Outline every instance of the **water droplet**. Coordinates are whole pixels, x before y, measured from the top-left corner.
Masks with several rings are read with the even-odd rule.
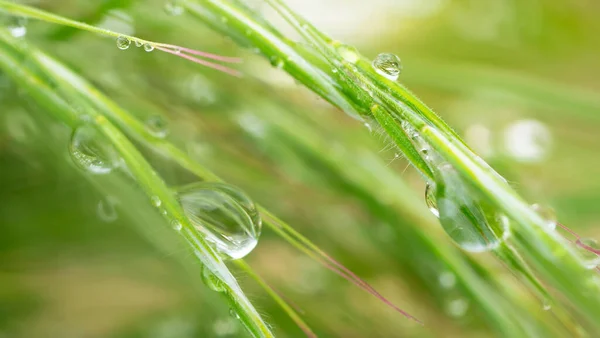
[[[159,115],[155,115],[145,120],[145,126],[147,131],[154,136],[160,138],[165,138],[168,133],[168,123],[166,119]]]
[[[95,174],[108,174],[119,164],[119,158],[115,149],[105,137],[91,125],[82,125],[74,130],[70,140],[69,151],[71,157],[80,168]]]
[[[228,184],[213,182],[201,182],[181,189],[178,193],[178,197],[186,214],[194,226],[205,234],[206,238],[214,243],[217,251],[232,259],[239,259],[251,252],[257,244],[261,229],[261,219],[252,200],[241,190]]]
[[[115,207],[119,201],[115,197],[111,196],[107,196],[100,200],[97,206],[97,214],[100,219],[105,222],[110,223],[115,221],[119,218]]]
[[[555,211],[552,208],[538,204],[534,204],[532,205],[531,206],[532,210],[536,212],[544,220],[546,224],[546,228],[550,230],[554,230],[556,227],[557,223],[557,219]]]
[[[161,199],[157,196],[152,196],[151,198],[151,202],[153,206],[157,208],[161,207],[162,203]]]
[[[222,292],[226,290],[224,283],[216,277],[216,276],[207,266],[203,266],[202,273],[202,279],[206,286],[207,286],[214,291],[218,292]]]
[[[25,36],[27,33],[27,28],[26,26],[27,22],[27,18],[21,17],[11,17],[10,19],[11,21],[7,28],[12,36],[16,38],[20,38]]]
[[[445,289],[449,289],[453,288],[456,284],[456,277],[452,272],[446,271],[440,274],[438,278],[439,284]]]
[[[336,49],[339,55],[345,60],[350,63],[354,64],[360,59],[360,55],[356,48],[355,47],[339,43],[336,47]]]
[[[129,48],[131,44],[131,40],[124,36],[119,36],[116,41],[116,43],[117,47],[121,50],[125,50]]]
[[[372,65],[376,72],[390,80],[396,81],[399,76],[401,72],[402,68],[401,61],[399,57],[394,54],[388,53],[380,54],[373,60]]]
[[[463,298],[459,297],[455,297],[450,299],[445,306],[446,313],[452,317],[457,318],[463,317],[468,311],[469,305],[468,301]]]
[[[283,68],[284,64],[284,63],[283,59],[276,56],[274,56],[270,58],[271,65],[276,68],[279,69]]]
[[[232,308],[230,308],[229,312],[230,316],[236,319],[240,319],[240,317],[236,310]]]
[[[425,198],[426,204],[429,209],[434,216],[439,218],[439,212],[437,208],[437,205],[435,197],[435,189],[432,184],[428,183],[426,185],[425,194]]]
[[[164,8],[165,12],[169,15],[176,16],[182,15],[184,11],[184,7],[180,4],[180,0],[169,0],[165,3]]]
[[[365,122],[364,125],[368,130],[370,132],[374,131],[373,130],[371,124],[367,122]]]
[[[154,46],[148,43],[145,43],[143,46],[144,50],[147,52],[152,52],[155,48]]]
[[[509,236],[509,220],[505,215],[498,213],[494,207],[463,181],[459,174],[448,164],[443,164],[435,167],[434,174],[436,181],[436,185],[429,185],[429,189],[426,189],[426,199],[432,213],[437,213],[441,224],[446,232],[463,250],[471,252],[482,252],[494,249],[505,239]]]
[[[181,231],[183,226],[182,227],[182,223],[175,219],[171,221],[171,225],[175,231]]]
[[[543,302],[542,307],[544,311],[549,311],[551,309],[551,305],[549,301],[550,300],[545,299]]]
[[[141,41],[137,40],[133,41],[135,42],[135,46],[138,47],[138,48],[143,46],[143,43]]]
[[[600,252],[600,246],[596,240],[592,238],[582,238],[577,241],[578,247],[578,251],[580,255],[584,262],[586,268],[593,269],[600,265],[600,256],[592,251]]]

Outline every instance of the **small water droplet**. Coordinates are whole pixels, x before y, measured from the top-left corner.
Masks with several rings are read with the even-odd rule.
[[[388,53],[380,54],[373,60],[372,65],[376,72],[390,80],[396,81],[399,76],[401,72],[402,68],[401,61],[399,57],[394,54]]]
[[[165,2],[164,8],[165,12],[169,15],[176,16],[182,15],[184,11],[184,7],[180,4],[180,0],[169,0]]]
[[[129,48],[131,44],[131,40],[124,36],[119,36],[116,41],[116,43],[117,47],[121,50],[125,50]]]
[[[118,164],[119,158],[115,149],[105,137],[91,125],[83,125],[74,130],[70,140],[69,151],[71,157],[80,168],[95,174],[109,174]]]
[[[155,115],[145,120],[145,126],[147,131],[154,136],[158,138],[163,138],[167,136],[168,132],[168,123],[166,119],[159,115]]]
[[[469,304],[467,300],[461,297],[454,297],[449,299],[446,303],[445,307],[446,313],[452,317],[457,318],[463,317],[467,312],[469,308]]]
[[[592,251],[596,251],[596,252],[600,251],[600,246],[596,240],[592,238],[584,238],[577,240],[578,247],[578,251],[580,255],[584,262],[586,268],[591,269],[595,269],[600,263],[600,256]]]
[[[175,231],[181,231],[183,226],[182,227],[182,223],[175,219],[171,221],[171,225]]]
[[[97,206],[97,214],[100,219],[105,222],[110,223],[115,221],[119,218],[116,210],[116,206],[118,201],[115,197],[111,196],[107,196],[100,200]]]
[[[276,56],[274,56],[270,58],[271,65],[276,68],[279,69],[283,68],[284,64],[284,63],[283,59]]]
[[[360,59],[360,55],[356,48],[355,47],[339,43],[336,47],[336,49],[339,55],[345,60],[350,63],[354,64]]]
[[[549,311],[551,309],[551,305],[549,301],[549,300],[545,299],[542,305],[543,310],[545,311]]]
[[[147,52],[152,52],[155,48],[154,46],[149,43],[145,43],[143,46],[144,50]]]
[[[216,250],[228,258],[235,259],[242,258],[252,251],[257,244],[261,229],[261,220],[258,212],[253,202],[246,194],[236,187],[227,184],[215,182],[201,182],[181,189],[178,193],[179,200],[185,212],[192,224],[214,243]]]
[[[207,286],[214,291],[218,292],[222,292],[226,290],[226,288],[223,282],[217,278],[215,274],[206,266],[203,266],[202,273],[202,279],[206,286]]]
[[[456,284],[456,277],[452,272],[446,271],[440,274],[438,278],[439,284],[445,289],[449,289],[453,288]]]
[[[425,198],[426,204],[429,209],[434,216],[439,218],[439,211],[437,207],[437,203],[435,197],[435,189],[434,184],[427,183],[426,185],[425,194]]]
[[[25,36],[27,33],[27,18],[23,17],[11,17],[10,19],[11,21],[7,28],[12,36],[16,38],[20,38]]]
[[[157,208],[161,207],[162,203],[161,199],[157,196],[152,196],[151,198],[151,202],[153,206]]]
[[[373,132],[373,130],[371,124],[367,122],[366,123],[365,121],[364,126],[367,128],[369,132]]]
[[[138,48],[143,46],[143,43],[141,41],[137,40],[134,41],[136,47],[138,47]]]
[[[240,317],[236,310],[232,308],[230,308],[229,312],[230,316],[236,319],[240,319]]]
[[[550,207],[538,204],[533,204],[532,206],[531,204],[531,209],[537,213],[544,220],[546,224],[546,228],[550,230],[554,230],[556,227],[557,223],[557,219],[555,211],[551,208]]]

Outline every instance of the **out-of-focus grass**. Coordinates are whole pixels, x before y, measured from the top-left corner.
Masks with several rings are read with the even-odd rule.
[[[427,322],[425,329],[405,320],[352,285],[305,257],[267,230],[248,260],[272,286],[301,311],[313,329],[323,337],[484,336],[496,334],[473,303],[464,315],[455,308],[470,297],[459,288],[445,290],[439,286],[443,273],[417,253],[404,257],[397,244],[408,245],[393,229],[422,227],[445,248],[452,246],[420,201],[424,187],[414,171],[391,151],[382,151],[390,142],[337,112],[252,53],[243,51],[186,16],[171,17],[163,13],[161,1],[132,3],[114,2],[114,9],[87,1],[40,3],[47,10],[96,23],[134,29],[135,36],[244,57],[245,79],[236,79],[160,53],[146,53],[137,49],[118,51],[113,41],[36,22],[27,23],[27,38],[75,68],[125,108],[142,118],[161,113],[170,120],[170,140],[227,180],[244,188],[250,195],[366,279],[395,302]],[[372,56],[383,50],[401,55],[405,67],[401,79],[447,120],[472,146],[485,146],[479,152],[525,196],[555,208],[560,220],[586,236],[600,238],[599,223],[600,182],[598,102],[594,95],[600,88],[598,81],[599,25],[591,14],[600,9],[597,4],[560,1],[524,1],[445,2],[425,16],[416,17],[381,0],[368,5],[376,20],[348,31],[344,37]],[[243,328],[231,318],[225,305],[203,286],[197,273],[174,259],[182,250],[168,243],[161,252],[133,230],[132,224],[160,229],[163,221],[138,190],[126,180],[108,176],[100,181],[115,196],[117,219],[108,223],[98,217],[98,203],[107,197],[73,167],[67,153],[69,129],[53,120],[22,91],[0,74],[0,291],[0,332],[10,337],[68,336],[107,337],[214,337],[243,335]],[[309,130],[325,140],[321,152],[331,158],[337,153],[350,152],[349,158],[363,158],[366,169],[387,161],[388,170],[404,178],[413,193],[404,203],[415,207],[415,218],[392,204],[383,212],[318,168],[316,160],[307,160],[283,132],[294,133],[294,128],[271,127],[275,117],[291,121],[298,119],[315,126]],[[535,119],[543,123],[552,136],[547,157],[534,161],[517,160],[505,147],[507,137],[527,139],[527,135],[504,135],[508,126],[522,119]],[[552,311],[543,311],[542,304],[528,295],[505,268],[486,255],[471,258],[488,267],[507,294],[527,299],[522,304],[540,323],[553,324]],[[251,298],[281,337],[301,337],[302,333],[256,285],[238,273]],[[146,154],[166,181],[176,186],[195,179],[150,150]],[[312,20],[327,21],[327,13],[308,9],[299,2],[294,7]],[[367,187],[380,185],[376,177],[352,178]],[[348,1],[344,8],[366,9],[367,4]],[[475,124],[483,126],[485,133],[469,133]],[[419,268],[436,272],[427,277],[418,275]],[[502,10],[490,11],[486,6],[501,6]]]

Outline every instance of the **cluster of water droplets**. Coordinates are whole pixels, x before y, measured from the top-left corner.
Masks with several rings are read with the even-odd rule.
[[[125,36],[121,35],[122,36],[117,37],[116,42],[117,48],[121,50],[126,50],[130,48],[132,41],[131,39]],[[148,52],[152,52],[155,48],[152,44],[148,43],[144,43],[138,40],[134,40],[134,43],[136,47],[143,47],[144,51]]]
[[[500,213],[480,194],[466,183],[454,167],[447,162],[426,143],[418,132],[407,123],[402,123],[403,127],[433,173],[434,181],[428,182],[425,191],[425,201],[432,214],[438,218],[444,230],[463,250],[471,252],[482,252],[491,250],[499,246],[501,242],[509,236],[509,220],[504,214]]]
[[[231,185],[217,182],[200,182],[181,189],[177,192],[178,199],[193,226],[204,234],[206,240],[226,259],[238,259],[244,257],[256,247],[261,231],[262,221],[253,201],[241,190]]]

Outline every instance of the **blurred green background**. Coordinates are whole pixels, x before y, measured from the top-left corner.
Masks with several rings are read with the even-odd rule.
[[[488,337],[496,334],[458,288],[447,288],[452,280],[431,256],[412,249],[411,228],[427,232],[441,247],[453,246],[423,203],[424,183],[378,129],[372,130],[331,107],[259,56],[214,33],[192,17],[166,15],[163,1],[100,1],[62,0],[27,2],[65,16],[135,36],[243,58],[243,78],[238,79],[159,52],[146,53],[140,49],[118,50],[112,40],[40,22],[27,22],[25,38],[82,74],[121,106],[143,120],[160,114],[170,122],[168,139],[230,183],[235,184],[370,283],[385,296],[426,323],[424,328],[406,319],[360,289],[314,262],[267,229],[246,261],[301,314],[320,337]],[[309,0],[288,0],[289,5],[332,36],[354,45],[369,58],[388,51],[401,56],[404,69],[399,79],[433,108],[529,201],[553,207],[560,221],[587,237],[600,238],[600,20],[600,2],[589,0]],[[229,315],[226,303],[202,284],[197,264],[165,228],[165,222],[125,173],[92,177],[76,169],[67,152],[71,130],[44,111],[21,89],[0,73],[0,337],[244,337],[244,329]],[[300,337],[304,334],[246,274],[237,272],[241,285],[279,337]],[[504,267],[487,255],[470,255],[476,263],[488,267],[498,281],[544,321],[553,321]],[[175,186],[195,181],[194,177],[152,150],[139,146],[168,183]],[[281,20],[264,6],[265,17],[281,24]]]

